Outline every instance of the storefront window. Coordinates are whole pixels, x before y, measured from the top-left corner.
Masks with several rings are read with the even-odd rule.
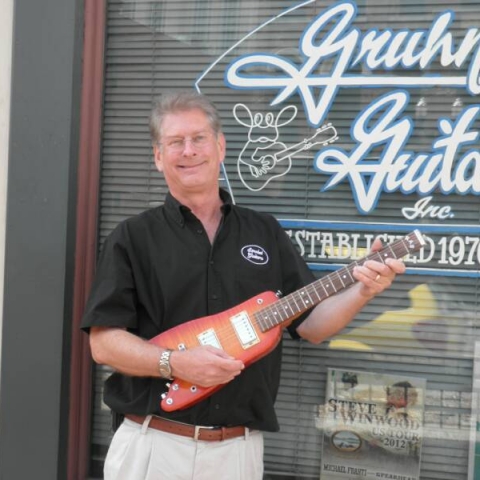
[[[476,387],[474,379],[478,378],[480,273],[480,159],[478,131],[480,124],[480,1],[426,1],[389,3],[378,0],[362,0],[357,2],[236,0],[227,2],[217,0],[108,1],[99,244],[120,220],[162,202],[167,187],[153,164],[148,129],[148,116],[153,98],[169,90],[195,88],[215,100],[221,112],[228,145],[222,181],[237,203],[274,214],[319,278],[364,256],[377,234],[388,244],[417,228],[427,243],[423,249],[406,257],[407,272],[394,287],[371,303],[344,332],[319,347],[286,339],[281,388],[277,403],[282,432],[266,435],[265,479],[315,478],[480,479],[480,461],[476,455]],[[97,367],[92,442],[92,473],[99,472],[111,437],[109,412],[101,402],[102,381],[109,371]]]

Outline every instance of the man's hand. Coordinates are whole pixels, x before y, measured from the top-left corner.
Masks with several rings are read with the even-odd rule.
[[[144,376],[160,377],[158,363],[163,349],[140,338],[122,329],[105,327],[92,327],[90,335],[90,343],[94,360],[100,364],[108,365],[113,369],[128,375],[146,377]],[[222,350],[209,346],[201,346],[183,351],[175,350],[171,353],[170,361],[173,376],[203,387],[208,387],[227,383],[242,372],[245,366],[242,361],[233,358]]]
[[[193,384],[205,387],[209,387],[227,383],[234,379],[245,367],[242,361],[235,359],[222,350],[211,346],[202,346],[180,351],[176,350],[171,353],[170,362],[172,369],[172,375]]]
[[[369,260],[361,266],[356,266],[353,271],[353,276],[358,282],[350,288],[328,298],[316,306],[305,320],[297,327],[297,333],[303,338],[313,343],[319,343],[341,331],[374,296],[382,292],[391,285],[396,275],[404,273],[405,269],[403,261],[394,259],[387,259],[385,263]],[[381,242],[377,237],[372,246],[372,251],[378,251],[383,247]]]
[[[360,294],[366,297],[370,298],[381,293],[386,289],[390,287],[397,274],[403,274],[405,271],[405,266],[402,260],[389,258],[384,263],[372,260],[368,260],[361,266],[356,266],[353,271],[354,278],[361,283]],[[382,243],[379,238],[376,238],[372,246],[371,252],[382,250]]]

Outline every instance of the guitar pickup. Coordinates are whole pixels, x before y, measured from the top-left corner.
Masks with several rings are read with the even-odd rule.
[[[197,335],[197,338],[199,342],[202,346],[208,345],[219,349],[223,349],[221,345],[217,335],[214,329],[210,327],[210,329],[204,331]]]
[[[254,328],[246,311],[243,311],[231,317],[230,320],[234,329],[238,339],[243,349],[246,349],[260,342],[260,340]]]

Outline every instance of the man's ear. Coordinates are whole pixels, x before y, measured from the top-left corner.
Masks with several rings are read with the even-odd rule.
[[[226,152],[226,140],[224,135],[221,131],[218,135],[217,141],[218,147],[220,150],[220,154],[221,162],[223,162],[225,158]]]
[[[161,148],[157,143],[153,147],[154,159],[156,167],[159,172],[163,172],[163,161],[162,157]]]

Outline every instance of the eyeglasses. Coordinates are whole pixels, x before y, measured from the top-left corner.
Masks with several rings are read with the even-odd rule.
[[[212,134],[208,132],[203,132],[195,135],[191,137],[175,137],[169,138],[162,142],[160,144],[170,151],[176,153],[183,152],[185,148],[188,140],[195,149],[201,149],[207,146],[211,138]]]

